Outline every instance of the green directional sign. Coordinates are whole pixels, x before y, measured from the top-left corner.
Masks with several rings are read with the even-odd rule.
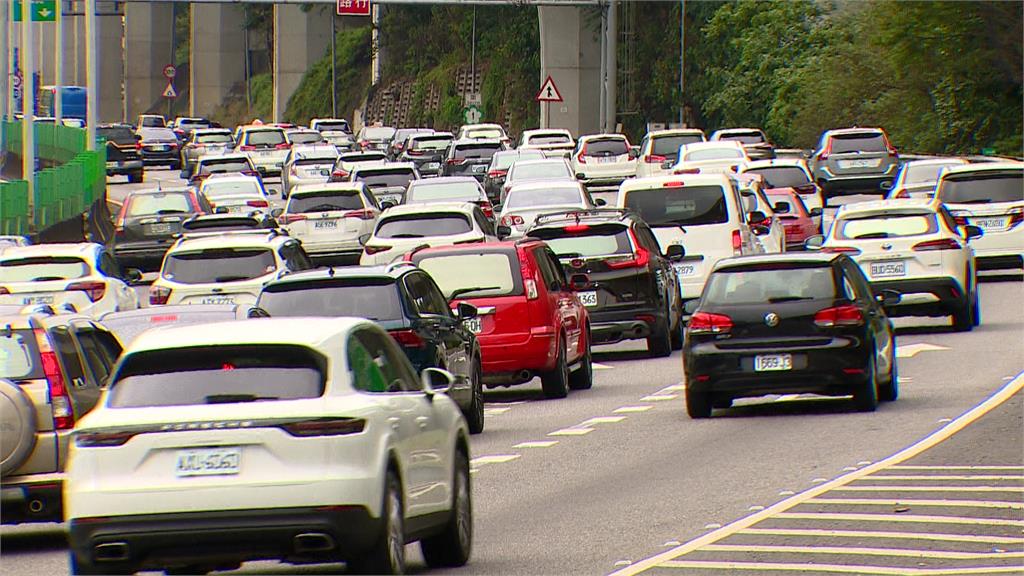
[[[33,22],[51,22],[55,21],[58,7],[57,0],[32,0],[30,8]],[[15,22],[20,22],[22,13],[22,0],[14,0],[11,7]]]

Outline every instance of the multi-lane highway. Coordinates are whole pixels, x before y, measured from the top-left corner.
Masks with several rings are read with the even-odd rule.
[[[566,400],[543,400],[539,384],[488,392],[486,431],[471,440],[476,543],[470,564],[451,574],[624,574],[829,573],[844,572],[885,574],[970,573],[970,569],[1024,570],[1024,436],[1021,431],[1021,393],[998,405],[993,400],[969,420],[958,418],[1000,390],[1021,386],[1024,283],[1019,275],[988,275],[981,284],[982,326],[970,333],[952,333],[947,320],[899,319],[898,350],[901,398],[872,413],[850,412],[844,399],[780,396],[741,401],[709,420],[690,420],[684,411],[680,353],[664,359],[648,359],[641,342],[598,349],[594,389],[574,392]],[[67,552],[61,524],[0,527],[3,545],[0,575],[21,576],[68,573]],[[343,565],[295,566],[263,562],[245,564],[240,572],[253,574],[342,573]],[[899,462],[883,460],[941,429],[961,431],[934,447],[920,445]],[[152,170],[145,185],[111,184],[113,201],[130,188],[174,184],[176,173]],[[409,548],[412,572],[426,571],[417,547]],[[930,540],[908,532],[947,534]],[[860,531],[857,539],[840,531]]]

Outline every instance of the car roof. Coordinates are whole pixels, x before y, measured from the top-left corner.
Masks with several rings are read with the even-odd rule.
[[[377,165],[357,166],[352,173],[360,173],[369,172],[407,169],[411,170],[415,170],[416,166],[413,162],[388,162],[382,165]]]
[[[884,133],[883,128],[865,127],[851,127],[847,128],[841,128],[826,130],[826,135],[844,135],[867,134],[877,134]]]
[[[721,260],[714,266],[713,271],[720,271],[728,268],[760,264],[792,263],[816,263],[829,264],[844,254],[815,251],[809,252],[793,252],[762,254],[741,256],[726,258]]]
[[[655,176],[625,180],[620,187],[621,191],[645,190],[653,188],[665,187],[671,184],[684,186],[697,185],[714,185],[729,186],[729,177],[725,174],[702,173],[698,174],[670,175]]]
[[[571,137],[571,133],[568,129],[550,128],[539,128],[537,129],[531,129],[523,131],[522,135],[526,137],[541,135],[567,135]]]
[[[436,203],[426,203],[400,204],[390,208],[381,214],[381,220],[395,216],[415,214],[423,214],[447,212],[461,212],[467,214],[473,213],[477,205],[467,202],[438,202]]]
[[[714,141],[696,142],[682,145],[681,147],[685,153],[693,150],[712,149],[722,149],[727,148],[742,149],[742,144],[737,141],[731,140],[718,140]]]
[[[467,145],[479,146],[482,145],[493,145],[500,146],[505,143],[500,139],[494,138],[462,138],[454,142],[454,146]]]
[[[88,256],[94,254],[97,250],[102,249],[102,245],[95,243],[56,243],[52,244],[38,244],[26,246],[9,246],[0,251],[0,258],[5,259],[59,256]]]
[[[969,164],[966,159],[958,157],[939,157],[935,158],[929,158],[913,160],[910,160],[903,162],[903,166],[917,166],[932,165],[939,164],[937,165],[956,164]]]
[[[944,172],[943,177],[950,175],[964,173],[999,170],[1024,170],[1024,162],[1011,161],[1001,162],[982,162],[950,167]]]
[[[192,131],[195,135],[215,134],[231,134],[231,130],[226,128],[199,128]]]
[[[698,128],[677,128],[673,129],[666,129],[650,131],[645,135],[649,138],[667,137],[683,135],[699,135],[703,136],[705,135],[704,131]]]
[[[865,214],[882,213],[909,208],[918,208],[922,211],[929,211],[933,212],[937,211],[940,203],[936,198],[906,198],[899,199],[875,200],[842,205],[836,214],[836,217]]]
[[[365,188],[365,184],[361,182],[324,182],[320,183],[298,184],[292,190],[290,195],[312,193],[327,191],[361,191]]]
[[[293,147],[292,152],[293,157],[303,156],[301,158],[312,157],[337,158],[339,155],[336,148],[330,143],[325,142],[316,144],[305,144]],[[313,133],[319,135],[323,135],[319,132],[315,131],[309,131],[306,133]]]
[[[272,344],[296,345],[318,348],[327,341],[350,332],[357,327],[375,324],[363,318],[333,317],[329,318],[262,318],[179,326],[168,326],[145,332],[129,345],[125,353],[129,354],[142,351],[189,347]]]
[[[496,128],[504,130],[504,127],[499,124],[493,123],[480,123],[476,124],[468,124],[461,126],[460,130],[466,131],[476,129],[492,129]]]
[[[579,139],[580,142],[586,142],[592,140],[616,139],[619,140],[628,141],[628,138],[624,134],[618,133],[600,133],[598,134],[590,134],[581,136]]]
[[[513,250],[520,247],[543,243],[543,241],[535,238],[524,237],[516,240],[505,240],[479,243],[425,247],[415,251],[414,257],[426,255],[431,255],[464,252],[472,252],[506,250]]]
[[[568,178],[563,179],[530,180],[517,184],[513,184],[509,190],[508,195],[514,191],[544,189],[550,189],[554,187],[561,188],[567,188],[571,187],[579,190],[583,190],[583,186],[579,181]]]
[[[785,167],[798,167],[807,168],[806,161],[801,158],[773,158],[775,159],[753,160],[748,162],[741,168],[740,172],[746,172],[753,169],[757,169],[780,166]]]
[[[437,139],[446,138],[450,139],[454,138],[454,133],[443,131],[436,131],[432,132],[416,132],[409,135],[408,137],[415,140],[426,139]]]
[[[201,185],[201,188],[205,187],[211,183],[215,183],[250,182],[259,182],[259,179],[255,176],[241,174],[228,172],[229,173],[218,173],[212,174],[203,181]],[[180,191],[184,191],[188,189],[183,189]]]
[[[226,248],[265,247],[271,249],[275,249],[281,244],[294,239],[273,229],[256,229],[254,230],[221,231],[205,233],[201,231],[191,232],[179,238],[176,244],[172,246],[171,251],[179,251],[204,250],[214,248]]]
[[[271,125],[248,125],[241,128],[243,132],[273,131],[285,132],[285,129],[277,126]]]
[[[712,134],[712,138],[716,135],[723,135],[738,134],[749,133],[753,132],[761,135],[765,134],[763,130],[759,128],[725,128],[716,130]]]

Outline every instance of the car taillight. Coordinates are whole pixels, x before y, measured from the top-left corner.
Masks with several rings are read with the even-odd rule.
[[[464,163],[466,159],[451,158],[447,159],[446,163],[449,165],[460,165]]]
[[[268,201],[264,200],[250,200],[246,202],[247,206],[261,208],[265,208],[269,207]]]
[[[150,288],[149,301],[151,305],[166,305],[171,294],[171,289],[166,287],[158,286],[154,286]]]
[[[844,305],[824,309],[817,312],[814,317],[814,322],[818,327],[854,326],[861,325],[864,321],[863,315],[858,307],[853,305]]]
[[[242,145],[238,147],[239,152],[240,151],[255,151],[256,147],[252,145]]]
[[[582,164],[586,164],[585,153],[585,151],[581,151],[577,156],[576,158],[578,163]]]
[[[527,279],[524,279],[524,286],[526,294],[528,300],[534,300],[538,298],[538,292],[537,285],[535,280],[531,278]]]
[[[56,354],[52,349],[44,331],[39,328],[34,331],[40,352],[41,365],[47,382],[54,426],[55,430],[65,430],[73,428],[75,422],[72,404]]]
[[[0,287],[0,295],[6,295],[10,294],[10,291],[5,287]]]
[[[673,175],[697,174],[701,172],[701,168],[688,168],[686,169],[679,169],[673,170]]]
[[[966,226],[968,223],[968,217],[970,216],[970,212],[961,210],[956,211],[951,211],[951,215],[952,215],[955,221],[958,226]]]
[[[828,253],[844,253],[853,255],[856,254],[860,254],[861,250],[857,248],[844,246],[827,246],[821,248],[821,252]]]
[[[703,312],[697,312],[691,316],[689,323],[687,328],[691,334],[720,334],[730,332],[733,326],[733,323],[730,317],[726,315]]]
[[[647,266],[650,260],[650,254],[648,250],[640,246],[632,230],[627,233],[629,233],[635,247],[635,254],[624,257],[610,258],[606,260],[606,265],[612,269],[637,268],[643,268]]]
[[[739,255],[741,251],[742,245],[742,238],[740,230],[733,230],[731,237],[731,242],[733,250],[735,255]]]
[[[494,178],[505,176],[507,175],[507,170],[492,170],[487,173],[488,178],[489,177]]]
[[[288,224],[293,222],[306,220],[307,216],[304,214],[283,214],[277,218],[277,221],[282,224]]]
[[[424,342],[416,332],[410,329],[405,330],[400,330],[390,331],[389,333],[400,345],[410,347],[424,347]]]
[[[69,284],[66,288],[67,291],[84,291],[92,302],[95,302],[103,298],[106,288],[106,284],[98,281],[85,281]]]
[[[926,241],[915,244],[912,248],[913,251],[951,250],[960,250],[962,247],[956,239],[948,238],[934,240]]]
[[[357,218],[363,220],[372,220],[375,216],[375,212],[371,209],[366,209],[362,210],[358,210],[350,211],[344,213],[343,217],[348,218]]]
[[[523,279],[527,300],[534,300],[538,298],[538,291],[536,282],[533,276],[533,273],[528,264],[529,260],[525,250],[517,247],[517,251],[520,267],[521,276]]]
[[[143,147],[143,145],[141,141],[137,141],[136,140],[135,145],[136,150],[141,150]]]
[[[345,171],[341,170],[336,170],[334,171],[333,171],[331,176],[332,178],[343,179],[348,177],[349,173]]]
[[[1012,228],[1024,221],[1024,207],[1019,207],[1011,209],[1008,213],[1010,217],[1006,228]]]
[[[506,215],[501,218],[500,224],[506,226],[520,226],[525,223],[524,219],[518,215]]]
[[[485,216],[492,219],[494,215],[493,208],[490,202],[486,200],[476,201],[476,203],[481,209]]]
[[[423,150],[409,149],[404,151],[407,155],[412,156],[421,156],[426,154],[427,153]]]
[[[811,183],[806,185],[792,187],[796,193],[803,195],[813,194],[817,192],[817,188],[815,184]]]
[[[897,151],[893,145],[890,142],[886,134],[882,134],[887,151],[888,155],[893,157],[897,156]]]
[[[286,142],[275,145],[274,149],[278,150],[286,150],[291,148],[291,144]]]
[[[825,161],[830,156],[832,149],[832,140],[833,139],[829,138],[825,147],[819,155],[818,154],[817,160],[821,161]]]
[[[357,143],[362,147],[366,147],[369,146],[370,142],[367,140],[362,140]]]
[[[282,424],[280,427],[291,435],[298,437],[335,436],[361,433],[365,429],[366,421],[360,418],[333,418],[327,417]]]
[[[655,155],[652,154],[644,156],[643,161],[650,164],[660,164],[666,161],[667,159],[666,157],[659,155]]]
[[[75,445],[79,447],[114,447],[124,445],[128,440],[137,435],[137,432],[122,431],[118,432],[85,432],[75,434]]]
[[[371,255],[389,250],[392,248],[389,246],[364,246],[364,250],[366,254]]]

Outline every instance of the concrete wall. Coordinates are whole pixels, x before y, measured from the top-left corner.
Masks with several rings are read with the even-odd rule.
[[[127,117],[131,122],[140,114],[149,112],[166,113],[167,107],[162,94],[168,84],[162,73],[163,67],[173,62],[173,6],[170,2],[152,3],[131,2],[125,5],[126,39],[126,71]]]
[[[108,1],[97,1],[97,12],[102,15],[97,17],[98,28],[99,70],[98,92],[100,101],[98,111],[99,122],[116,122],[124,120],[123,92],[124,70],[123,41],[123,28],[122,17],[116,13],[118,2]],[[84,29],[81,38],[83,49],[85,44]]]
[[[564,101],[560,103],[541,104],[541,126],[569,129],[575,136],[598,132],[600,125],[600,69],[601,65],[600,20],[599,12],[591,8],[552,6],[539,6],[541,75],[538,81],[538,88],[550,74]]]
[[[273,69],[275,74],[272,119],[276,122],[283,121],[288,101],[299,85],[307,70],[330,49],[331,20],[334,16],[333,6],[315,5],[307,13],[298,5],[274,4],[275,51]]]
[[[243,10],[240,4],[191,4],[190,115],[210,116],[236,85],[244,91],[245,61],[244,49]]]

